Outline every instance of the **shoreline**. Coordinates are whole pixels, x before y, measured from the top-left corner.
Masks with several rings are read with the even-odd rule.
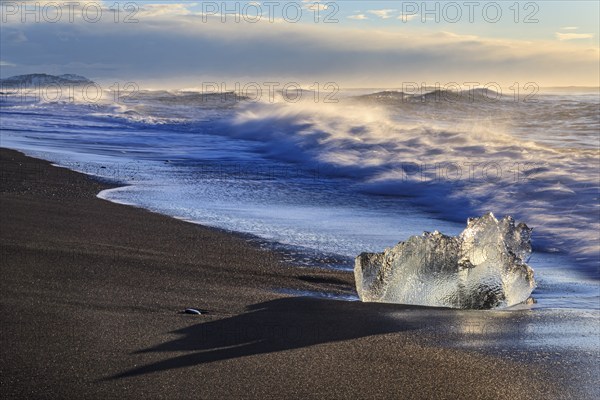
[[[517,341],[515,348],[504,348],[500,351],[456,348],[444,342],[458,340],[472,345],[486,337],[442,328],[457,325],[498,327],[513,324],[542,324],[551,319],[540,312],[532,317],[530,310],[491,313],[442,310],[433,308],[341,301],[309,297],[291,297],[277,290],[343,292],[354,286],[352,274],[342,271],[285,265],[278,253],[261,249],[234,233],[179,220],[133,206],[117,204],[97,197],[98,193],[114,186],[2,147],[1,156],[2,276],[2,360],[0,364],[2,391],[6,398],[106,397],[201,398],[390,398],[460,397],[465,398],[579,398],[574,383],[585,386],[593,357],[559,348],[559,354],[569,355],[575,364],[561,364],[537,348],[530,356],[522,354],[530,343],[520,343],[522,331],[501,329],[500,339]],[[177,313],[189,307],[208,311],[200,316]]]
[[[350,256],[344,261],[344,256],[305,248],[305,247],[282,243],[275,240],[271,240],[264,238],[252,233],[245,232],[204,224],[200,222],[185,218],[166,214],[161,212],[148,209],[134,203],[129,203],[111,199],[103,194],[115,190],[131,186],[126,184],[120,185],[114,187],[110,187],[99,192],[97,197],[102,200],[117,204],[135,208],[170,218],[187,223],[200,226],[207,229],[211,229],[226,235],[232,235],[264,250],[276,253],[282,258],[282,263],[290,267],[316,269],[325,272],[346,273],[352,275],[354,263]],[[304,264],[300,261],[312,255],[318,255],[319,260],[311,260],[311,266]],[[353,278],[352,276],[351,289],[355,291]],[[329,259],[328,263],[323,259]]]

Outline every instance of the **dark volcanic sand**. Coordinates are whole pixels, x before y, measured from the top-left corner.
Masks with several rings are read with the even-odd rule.
[[[276,254],[256,248],[240,236],[97,199],[96,194],[108,186],[87,177],[2,148],[0,201],[1,229],[1,398],[191,398],[214,399],[247,398],[469,398],[541,399],[569,397],[573,390],[566,385],[582,372],[557,368],[562,358],[531,355],[521,349],[472,350],[453,348],[452,340],[469,341],[469,332],[453,336],[440,327],[461,325],[465,318],[494,325],[511,318],[527,318],[528,311],[492,314],[286,296],[277,292],[281,288],[338,292],[353,289],[352,274],[286,266]],[[188,306],[209,311],[201,316],[177,313]],[[511,340],[510,329],[501,334]]]

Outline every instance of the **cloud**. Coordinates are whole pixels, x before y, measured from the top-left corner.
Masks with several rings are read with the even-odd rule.
[[[122,20],[128,17],[132,19],[174,16],[191,14],[190,7],[195,7],[199,3],[159,3],[149,4],[134,1],[119,3],[110,3],[105,0],[79,0],[75,1],[65,0],[20,0],[22,1],[7,2],[7,5],[1,8],[2,14],[2,22],[22,22],[21,18],[25,18],[25,22],[49,23],[46,18],[57,19],[53,22],[88,22],[97,18],[101,21],[93,22]],[[23,14],[24,9],[35,11],[28,14]],[[118,9],[120,13],[116,14],[115,9]]]
[[[346,18],[357,20],[366,20],[369,18],[366,15],[362,14],[358,14],[354,15],[351,15]]]
[[[31,3],[38,4],[43,7],[47,5],[58,6],[62,8],[66,8],[68,4],[72,7],[78,7],[82,8],[87,5],[97,5],[101,7],[106,7],[107,0],[79,0],[75,1],[67,0],[21,0],[17,2],[13,2],[19,6],[23,3]],[[32,7],[31,5],[27,7]]]
[[[578,27],[572,26],[569,26],[560,28],[562,30],[577,30],[580,28]]]
[[[135,18],[144,17],[170,16],[183,15],[187,15],[192,14],[188,7],[193,7],[197,5],[197,3],[193,3],[179,4],[175,3],[171,4],[143,4],[140,6],[136,3],[131,3],[140,8],[136,13]]]
[[[6,34],[7,38],[6,37],[7,41],[14,43],[24,43],[28,41],[28,39],[24,32],[20,30],[7,30]]]
[[[397,11],[396,9],[380,9],[376,10],[368,10],[367,12],[377,16],[383,19],[388,19],[392,17],[390,14]]]
[[[532,40],[497,39],[420,29],[402,25],[385,28],[358,28],[349,24],[269,23],[266,17],[258,23],[236,23],[231,19],[224,23],[217,17],[203,21],[202,15],[175,13],[158,13],[151,18],[140,18],[137,24],[114,23],[112,17],[94,24],[81,22],[56,24],[8,22],[0,25],[0,40],[2,58],[16,64],[19,73],[47,72],[80,73],[96,80],[133,80],[142,85],[159,83],[164,87],[194,86],[204,81],[259,81],[282,80],[304,82],[337,82],[340,86],[389,87],[404,82],[492,82],[536,82],[540,85],[596,84],[600,52],[594,43]],[[16,44],[12,39],[20,30],[28,41]],[[367,19],[366,15],[357,13],[354,19]]]
[[[0,60],[0,67],[16,67],[16,64],[11,63],[6,61]]]
[[[398,16],[397,19],[401,20],[404,22],[406,22],[414,19],[419,17],[419,15],[417,14],[402,14]]]
[[[564,33],[556,32],[555,35],[558,40],[561,41],[575,40],[582,39],[589,39],[594,37],[594,35],[593,34],[577,33]]]
[[[303,6],[305,8],[312,11],[320,11],[327,10],[329,5],[316,2],[314,3]]]

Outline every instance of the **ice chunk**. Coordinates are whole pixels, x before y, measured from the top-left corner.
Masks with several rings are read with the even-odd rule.
[[[456,238],[437,233],[424,232],[421,236],[414,236],[381,253],[362,253],[356,258],[354,271],[357,291],[361,301],[410,304],[468,309],[486,309],[510,306],[526,301],[536,286],[532,269],[526,263],[531,253],[530,239],[532,230],[523,223],[516,224],[510,215],[498,221],[491,212],[479,218],[470,218],[464,231]]]

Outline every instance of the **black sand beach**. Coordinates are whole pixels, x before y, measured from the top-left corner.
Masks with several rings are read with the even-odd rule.
[[[240,236],[97,199],[97,192],[110,186],[11,150],[1,149],[1,357],[0,366],[2,398],[180,398],[213,399],[250,398],[366,398],[530,399],[583,398],[597,390],[598,354],[531,346],[538,339],[519,327],[544,323],[554,317],[525,310],[506,312],[473,312],[283,296],[279,289],[337,292],[353,288],[352,274],[284,265],[277,254],[259,249]],[[206,311],[203,315],[179,314],[188,306]],[[455,343],[472,344],[468,349]]]

